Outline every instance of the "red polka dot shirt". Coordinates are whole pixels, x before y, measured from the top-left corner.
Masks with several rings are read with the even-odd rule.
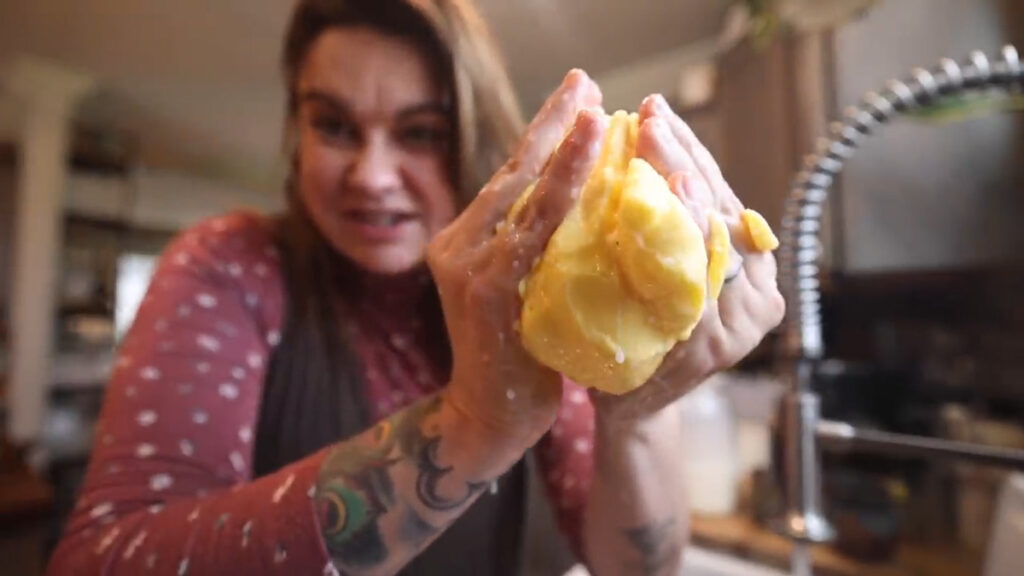
[[[88,471],[77,503],[49,565],[49,574],[335,574],[318,530],[310,495],[325,451],[321,451],[256,480],[251,473],[254,433],[269,355],[280,339],[284,310],[284,291],[269,221],[252,213],[234,213],[200,223],[177,237],[164,253],[135,321],[119,351],[102,409]],[[584,390],[566,381],[559,418],[538,446],[540,469],[560,527],[578,552],[581,516],[593,471],[593,409]],[[355,348],[362,361],[371,406],[378,420],[440,387],[415,337],[415,330],[381,335],[368,323],[357,327]]]

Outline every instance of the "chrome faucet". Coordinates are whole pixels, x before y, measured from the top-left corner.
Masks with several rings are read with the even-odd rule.
[[[819,448],[880,451],[915,456],[944,457],[1024,469],[1024,451],[1013,450],[934,438],[859,429],[847,423],[823,420],[820,416],[819,399],[812,387],[815,366],[824,356],[821,318],[818,249],[823,209],[835,177],[865,138],[895,116],[931,104],[940,98],[983,89],[1019,90],[1024,82],[1024,69],[1013,46],[1005,46],[994,59],[975,51],[962,64],[944,57],[934,69],[914,69],[907,80],[891,80],[881,92],[869,92],[858,105],[849,108],[843,121],[832,124],[829,136],[821,139],[816,151],[805,159],[803,169],[796,177],[784,207],[778,254],[780,288],[787,301],[787,314],[782,326],[778,370],[788,390],[780,401],[776,426],[780,444],[779,461],[773,463],[784,504],[781,516],[772,522],[773,529],[797,542],[792,564],[794,574],[811,574],[810,557],[803,544],[830,541],[836,534],[822,510],[821,477]]]

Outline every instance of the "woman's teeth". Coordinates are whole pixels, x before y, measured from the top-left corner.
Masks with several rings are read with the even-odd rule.
[[[388,212],[354,211],[350,213],[352,218],[360,222],[374,226],[387,227],[394,226],[406,220],[408,216],[403,214]]]

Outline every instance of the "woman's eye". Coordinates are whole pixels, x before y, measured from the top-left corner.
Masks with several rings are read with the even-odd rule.
[[[440,128],[429,126],[411,126],[405,128],[400,131],[399,138],[402,144],[414,148],[433,148],[446,146],[448,142],[448,132]]]
[[[327,117],[313,118],[312,125],[316,132],[330,140],[337,141],[353,141],[357,139],[358,135],[354,127],[350,124],[338,118]]]

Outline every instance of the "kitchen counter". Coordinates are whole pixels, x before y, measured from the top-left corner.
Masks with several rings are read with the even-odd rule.
[[[893,561],[885,563],[866,563],[843,555],[825,544],[812,547],[815,576],[976,576],[980,571],[981,557],[951,546],[926,546],[907,543],[901,545]],[[708,517],[695,515],[691,522],[692,539],[695,545],[788,571],[793,543],[744,516]]]

